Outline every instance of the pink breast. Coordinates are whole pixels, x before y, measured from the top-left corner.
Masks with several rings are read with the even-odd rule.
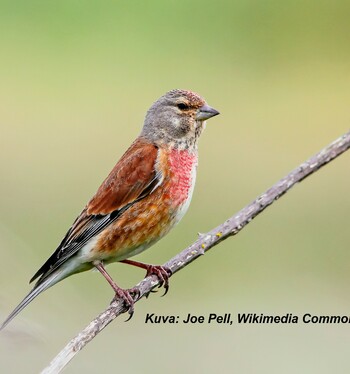
[[[189,152],[185,150],[172,150],[169,156],[170,170],[171,168],[172,176],[170,191],[170,196],[172,200],[175,205],[182,205],[190,196],[192,192],[195,181],[195,169],[197,165],[197,155]]]

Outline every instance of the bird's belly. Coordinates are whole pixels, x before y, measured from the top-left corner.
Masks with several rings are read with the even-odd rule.
[[[172,212],[170,199],[162,195],[160,190],[155,192],[132,206],[127,210],[114,222],[109,226],[99,235],[98,239],[91,252],[93,260],[99,259],[108,262],[120,261],[129,257],[136,255],[149,247],[164,236],[176,223],[174,213]]]

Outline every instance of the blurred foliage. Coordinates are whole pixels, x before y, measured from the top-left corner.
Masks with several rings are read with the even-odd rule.
[[[350,3],[346,1],[259,1],[255,0],[215,1],[21,1],[0,1],[0,123],[1,127],[0,148],[0,251],[2,259],[0,278],[0,314],[3,318],[28,290],[27,281],[52,252],[75,217],[126,148],[140,130],[145,112],[153,101],[171,88],[187,88],[201,93],[222,114],[209,122],[200,144],[200,163],[196,189],[191,208],[181,224],[165,239],[137,258],[147,262],[162,263],[194,240],[198,231],[205,232],[236,212],[292,169],[349,128]],[[279,314],[349,314],[349,287],[348,215],[349,209],[349,158],[346,154],[298,186],[261,215],[236,237],[227,241],[171,279],[170,293],[163,300],[157,294],[138,304],[132,321],[124,325],[122,317],[90,344],[71,364],[66,373],[86,373],[123,371],[149,373],[166,372],[283,373],[306,372],[310,373],[349,372],[347,348],[350,342],[347,326],[217,325],[144,325],[146,312],[175,315],[249,312]],[[0,336],[0,372],[33,373],[42,369],[66,342],[106,306],[112,296],[110,288],[98,274],[91,272],[68,279],[36,299]],[[144,275],[138,270],[117,264],[108,267],[115,279],[125,287],[131,286]]]

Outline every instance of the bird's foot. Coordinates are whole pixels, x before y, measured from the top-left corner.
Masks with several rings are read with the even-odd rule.
[[[123,300],[125,306],[129,315],[128,319],[125,322],[129,321],[132,317],[134,313],[134,307],[135,301],[139,298],[140,294],[140,293],[139,289],[135,288],[128,289],[124,289],[117,287],[115,289],[114,287],[115,293],[115,295],[111,302],[121,300],[119,299]]]
[[[119,262],[123,263],[138,267],[146,270],[146,277],[153,275],[157,276],[159,280],[159,287],[165,286],[164,287],[165,291],[163,295],[161,296],[163,296],[168,292],[169,286],[169,279],[172,274],[172,272],[170,268],[166,266],[158,265],[152,265],[132,260],[130,260],[126,259]],[[149,293],[145,296],[148,297]],[[155,291],[151,291],[149,292],[154,292]]]
[[[159,288],[163,286],[165,290],[164,294],[162,296],[166,295],[169,289],[169,278],[172,274],[172,272],[170,268],[165,266],[157,265],[147,265],[146,271],[146,277],[153,275],[157,276],[159,280]]]
[[[104,267],[103,263],[99,261],[95,261],[94,265],[100,272],[105,278],[113,289],[115,293],[115,296],[111,302],[115,301],[119,299],[122,299],[129,314],[127,321],[131,319],[133,315],[134,311],[134,306],[135,302],[140,296],[140,291],[136,288],[134,288],[127,290],[120,288],[113,280]]]

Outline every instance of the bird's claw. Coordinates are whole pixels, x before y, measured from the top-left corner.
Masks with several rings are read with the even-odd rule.
[[[172,274],[172,272],[170,268],[165,266],[157,265],[150,265],[147,269],[146,277],[153,275],[157,276],[159,280],[159,284],[158,288],[164,287],[165,291],[163,295],[162,296],[166,295],[169,289],[169,278]]]
[[[132,317],[134,313],[134,307],[135,301],[139,299],[140,295],[140,290],[137,288],[128,289],[126,290],[121,288],[117,288],[119,289],[115,290],[115,295],[111,302],[116,301],[119,299],[123,300],[125,306],[129,315],[128,319],[125,322],[129,321]]]
[[[151,289],[153,290],[151,290],[144,294],[144,295],[146,298],[147,300],[148,298],[149,297],[151,293],[156,293],[159,291],[157,290]]]

